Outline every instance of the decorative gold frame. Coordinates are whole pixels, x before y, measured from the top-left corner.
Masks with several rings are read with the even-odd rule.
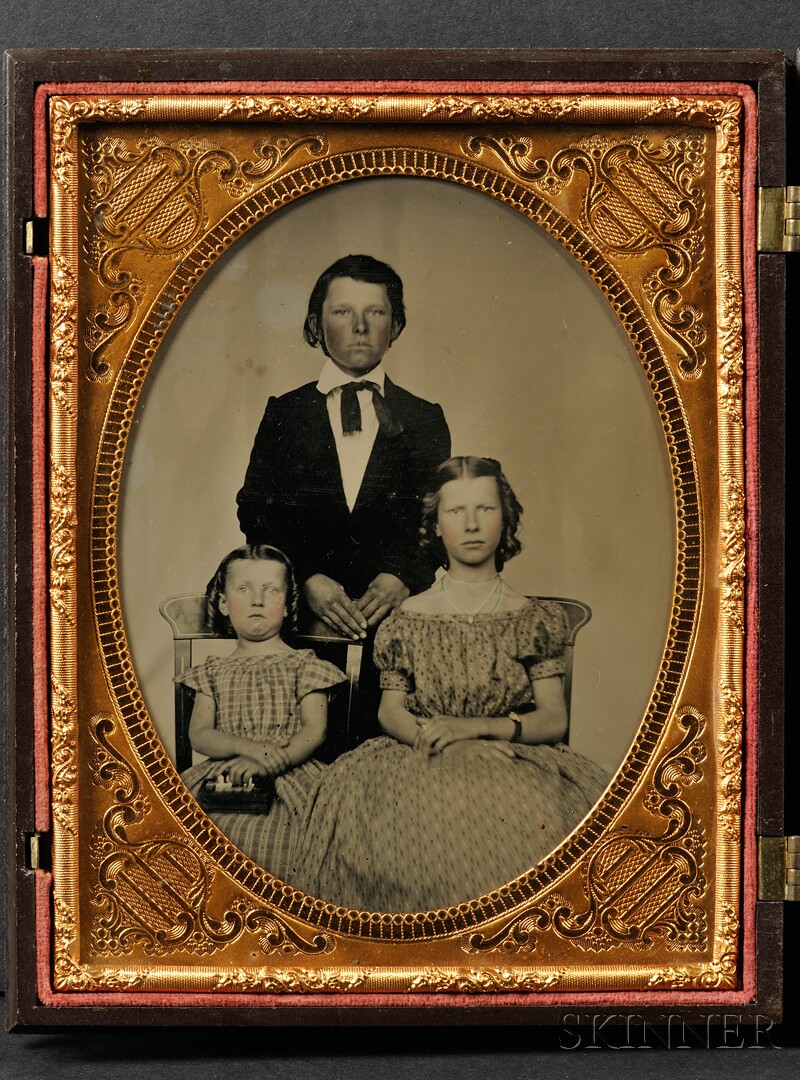
[[[642,990],[655,1003],[664,990],[737,991],[746,985],[742,877],[744,554],[742,169],[746,89],[714,95],[646,93],[311,93],[181,94],[156,91],[50,96],[49,576],[53,949],[51,992],[61,1004],[85,1004],[99,993],[130,1004],[213,993],[216,1005],[251,1001],[251,995],[425,995],[440,1002],[455,994],[553,995]],[[493,893],[440,912],[392,915],[346,911],[298,893],[251,864],[211,825],[182,786],[147,715],[127,646],[117,578],[116,525],[126,441],[149,368],[177,310],[218,256],[272,210],[325,186],[361,176],[433,176],[484,191],[531,218],[572,252],[615,309],[650,381],[672,465],[678,540],[671,630],[647,713],[615,782],[579,830],[530,873]]]

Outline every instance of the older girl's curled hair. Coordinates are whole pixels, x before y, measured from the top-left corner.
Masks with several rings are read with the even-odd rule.
[[[440,565],[447,566],[447,556],[444,546],[436,533],[441,488],[448,482],[464,478],[471,479],[488,476],[496,480],[502,514],[503,528],[499,545],[495,553],[496,570],[501,570],[506,562],[520,552],[522,546],[517,536],[523,509],[506,478],[498,461],[492,458],[471,456],[456,456],[450,458],[437,467],[431,478],[431,482],[423,498],[423,516],[420,531],[421,545],[432,550],[436,555]]]
[[[223,559],[206,588],[206,609],[205,620],[207,628],[221,637],[236,637],[235,633],[228,617],[221,612],[219,604],[220,598],[225,591],[229,567],[235,562],[260,560],[277,562],[284,567],[286,582],[286,604],[287,616],[281,630],[282,636],[289,636],[296,632],[299,604],[299,594],[291,561],[280,549],[266,544],[242,545],[232,551]]]

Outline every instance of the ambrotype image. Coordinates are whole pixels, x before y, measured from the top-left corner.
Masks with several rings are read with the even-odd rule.
[[[160,738],[196,798],[234,845],[278,878],[336,905],[374,911],[417,911],[456,905],[515,879],[546,856],[580,824],[610,782],[641,723],[661,661],[675,582],[676,542],[673,485],[661,422],[642,366],[609,302],[572,256],[533,222],[487,195],[438,180],[373,177],[315,193],[273,214],[221,256],[179,312],[144,386],[125,458],[118,543],[122,611],[138,683]]]

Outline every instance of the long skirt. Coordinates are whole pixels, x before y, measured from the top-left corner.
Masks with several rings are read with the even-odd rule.
[[[387,737],[371,740],[335,761],[319,779],[309,805],[289,881],[311,895],[350,908],[383,912],[423,911],[459,904],[489,892],[519,877],[550,853],[580,824],[608,784],[608,777],[597,765],[563,745],[514,745],[515,758],[505,757],[489,742],[476,740],[460,743],[432,757]]]
[[[275,778],[276,798],[267,814],[227,812],[208,814],[212,821],[230,841],[257,864],[285,882],[296,862],[296,847],[302,832],[304,815],[307,805],[327,767],[314,759],[310,759],[283,775]],[[207,760],[185,771],[181,776],[193,796],[197,797],[202,781],[225,771],[228,763],[224,760]]]

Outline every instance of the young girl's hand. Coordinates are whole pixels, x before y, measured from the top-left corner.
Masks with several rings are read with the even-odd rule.
[[[289,770],[292,766],[292,762],[286,749],[277,743],[270,740],[264,740],[260,745],[262,751],[264,764],[267,774],[274,776],[280,775]]]
[[[259,762],[250,757],[240,756],[229,759],[226,763],[224,771],[231,783],[235,785],[244,785],[249,779],[258,775],[269,775],[268,769]]]

